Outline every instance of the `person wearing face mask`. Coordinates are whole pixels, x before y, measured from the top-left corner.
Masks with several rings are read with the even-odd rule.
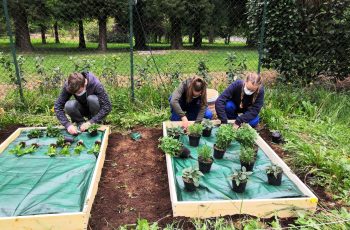
[[[70,134],[75,135],[80,131],[83,132],[87,130],[92,123],[100,123],[108,114],[111,110],[111,103],[103,86],[97,78],[92,73],[86,72],[81,73],[74,73],[70,74],[62,89],[61,93],[54,105],[56,116],[60,122],[67,130]],[[70,122],[65,113],[68,114],[72,121]],[[71,96],[73,96],[75,100],[70,100]],[[88,119],[86,121],[84,117]],[[76,122],[76,125],[72,124]]]
[[[260,76],[254,73],[249,73],[245,81],[241,80],[238,80],[234,82],[220,95],[215,104],[215,107],[218,118],[221,120],[221,123],[227,123],[228,120],[235,119],[234,127],[236,128],[240,127],[242,123],[249,123],[253,128],[257,126],[260,120],[258,115],[263,105],[264,101],[264,88],[262,84],[262,80]],[[237,114],[241,113],[241,115]]]
[[[181,82],[177,89],[173,92],[170,98],[171,115],[170,120],[173,121],[182,121],[182,125],[186,130],[189,124],[189,121],[201,122],[204,118],[208,119],[212,119],[213,115],[211,111],[207,108],[207,93],[206,95],[207,86],[206,82],[202,78],[198,77],[193,77]]]

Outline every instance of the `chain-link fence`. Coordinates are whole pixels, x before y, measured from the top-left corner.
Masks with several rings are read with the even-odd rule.
[[[275,76],[275,71],[280,72],[286,81],[303,81],[308,83],[320,76],[341,80],[350,74],[350,1],[294,0],[176,0],[169,1],[157,0],[85,0],[79,1],[57,0],[2,0],[1,12],[5,12],[8,7],[9,17],[0,17],[0,69],[0,84],[7,85],[18,83],[11,53],[10,41],[6,27],[6,20],[12,32],[16,49],[19,72],[26,86],[40,84],[46,87],[57,87],[69,73],[75,71],[90,71],[109,84],[119,87],[130,87],[131,72],[134,68],[135,88],[150,80],[163,84],[195,74],[202,76],[215,87],[221,82],[229,83],[243,75],[245,71],[258,71],[260,49],[264,68]],[[131,47],[133,47],[134,65],[130,64]],[[132,30],[133,34],[130,47],[130,34]]]

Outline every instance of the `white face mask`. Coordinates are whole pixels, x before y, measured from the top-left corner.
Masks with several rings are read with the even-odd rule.
[[[81,93],[77,94],[74,95],[78,96],[81,96],[85,94],[86,93],[86,89],[84,89]]]
[[[247,95],[251,95],[255,92],[253,91],[248,90],[246,86],[244,86],[244,93]]]

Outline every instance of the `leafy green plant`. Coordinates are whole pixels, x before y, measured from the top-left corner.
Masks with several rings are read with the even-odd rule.
[[[116,56],[117,55],[112,55],[112,57],[104,57],[103,61],[102,72],[102,76],[108,84],[110,84],[118,86],[118,73],[117,68],[120,63],[120,57]]]
[[[73,151],[75,152],[73,153],[78,155],[85,149],[84,145],[77,145],[74,149]]]
[[[46,132],[46,136],[49,137],[59,137],[61,134],[60,129],[56,127],[51,126],[53,125],[48,125]]]
[[[231,179],[235,181],[235,182],[238,187],[241,183],[245,183],[247,182],[249,177],[253,172],[247,172],[245,167],[243,166],[241,171],[236,171],[231,175]]]
[[[195,123],[193,124],[189,126],[188,125],[188,129],[189,135],[194,136],[201,136],[203,129],[203,125],[199,123]]]
[[[88,153],[89,154],[93,154],[98,155],[100,151],[100,145],[98,144],[94,144],[92,148],[88,150],[87,154]]]
[[[61,147],[63,147],[65,144],[65,140],[63,135],[59,135],[61,136],[58,136],[56,143],[56,146]]]
[[[60,154],[65,156],[69,156],[70,154],[69,146],[65,146],[61,149]]]
[[[255,161],[255,159],[256,153],[254,149],[248,146],[243,146],[241,147],[240,156],[240,161],[246,163],[251,163]]]
[[[257,132],[247,124],[245,123],[237,130],[237,134],[236,139],[242,146],[249,147],[253,147],[257,138]]]
[[[47,155],[50,157],[53,157],[57,155],[57,148],[55,146],[51,145],[51,147],[50,145],[46,154]]]
[[[100,125],[96,123],[93,124],[92,123],[88,129],[88,131],[90,134],[97,131],[100,127]]]
[[[183,135],[184,133],[184,131],[182,127],[178,126],[174,127],[171,127],[167,128],[167,134],[172,137],[179,136],[179,135]]]
[[[42,130],[37,129],[33,129],[29,131],[27,135],[28,137],[28,138],[32,139],[34,138],[38,138],[43,136],[43,134]]]
[[[243,79],[244,71],[248,70],[247,69],[247,66],[246,61],[247,63],[247,59],[245,56],[242,61],[237,64],[237,56],[235,52],[230,52],[225,59],[225,65],[228,69],[228,71],[226,73],[227,80],[228,84],[230,84],[235,81],[239,79]]]
[[[190,167],[188,168],[183,169],[182,173],[182,177],[186,182],[190,183],[194,183],[194,184],[197,188],[199,185],[199,181],[200,177],[204,176],[202,172],[197,168]]]
[[[209,119],[203,119],[202,124],[204,129],[210,130],[211,129],[215,127],[214,123]]]
[[[31,154],[31,153],[35,152],[35,146],[31,146],[27,148],[24,148],[23,145],[19,144],[15,146],[16,147],[12,149],[8,152],[11,154],[13,154],[17,156],[18,157],[20,157],[27,154]]]
[[[212,78],[209,74],[209,69],[206,64],[204,59],[202,59],[198,61],[197,74],[198,75],[202,77],[207,83],[208,84],[210,84]]]
[[[219,128],[216,134],[216,141],[215,145],[217,149],[224,150],[228,149],[227,148],[234,139],[235,139],[236,135],[236,134],[231,124],[222,124]]]
[[[281,167],[275,164],[273,164],[269,166],[266,169],[266,173],[269,174],[273,174],[276,179],[278,175],[279,174],[283,172],[283,171]]]
[[[202,161],[207,162],[212,160],[212,148],[208,147],[210,146],[204,145],[200,147],[199,147],[197,151],[198,155],[198,158]]]
[[[91,59],[81,58],[83,59],[75,57],[71,56],[70,55],[69,59],[74,65],[74,70],[78,72],[87,72],[92,68],[95,63],[95,60]]]
[[[160,145],[158,145],[158,149],[159,148],[165,153],[170,155],[171,156],[177,156],[180,152],[183,146],[183,144],[179,141],[171,137],[168,137],[166,136],[159,139],[160,143]]]

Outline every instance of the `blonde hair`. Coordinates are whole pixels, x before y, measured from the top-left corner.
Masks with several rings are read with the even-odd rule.
[[[85,77],[80,73],[73,73],[69,75],[68,80],[67,91],[72,94],[75,94],[79,89],[85,85]]]
[[[199,92],[200,90],[201,92],[201,104],[202,106],[207,105],[207,83],[200,77],[193,77],[188,87],[186,95],[186,102],[189,103],[192,101],[194,94],[193,96],[193,91]]]
[[[240,108],[243,108],[243,103],[244,89],[246,82],[251,82],[254,86],[258,86],[258,89],[254,92],[253,97],[252,104],[254,104],[258,95],[259,95],[262,83],[262,79],[260,75],[261,74],[253,73],[249,73],[246,78],[245,82],[242,87],[241,94],[241,99]]]

